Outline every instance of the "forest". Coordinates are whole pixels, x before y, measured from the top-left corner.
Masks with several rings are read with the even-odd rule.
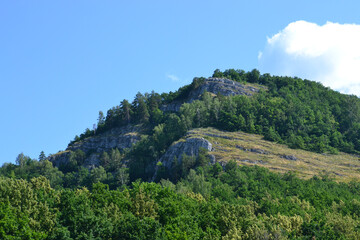
[[[15,163],[5,163],[0,169],[0,239],[360,239],[360,182],[339,183],[326,174],[306,180],[298,178],[295,173],[278,174],[261,167],[238,166],[234,160],[223,166],[218,163],[209,164],[209,154],[202,148],[198,156],[183,156],[181,163],[175,159],[171,169],[164,168],[158,161],[172,143],[180,139],[190,129],[202,127],[212,127],[225,131],[240,131],[262,135],[264,139],[284,144],[290,147],[319,153],[336,154],[340,152],[360,154],[360,100],[355,96],[341,94],[310,80],[261,74],[255,69],[249,72],[230,69],[223,72],[215,70],[212,77],[230,79],[237,82],[265,86],[260,92],[250,97],[241,95],[231,96],[216,95],[205,92],[200,99],[187,103],[188,95],[204,82],[206,78],[194,78],[193,82],[174,92],[159,94],[155,92],[136,95],[133,101],[124,100],[118,105],[108,110],[106,114],[100,111],[96,129],[88,129],[70,142],[69,147],[87,138],[102,134],[111,129],[131,124],[141,126],[143,138],[130,149],[105,151],[101,154],[99,166],[89,169],[82,165],[88,154],[80,150],[71,151],[68,163],[55,167],[43,151],[37,160],[20,153]],[[161,111],[162,106],[175,102],[183,103],[178,112]],[[154,180],[155,170],[152,166],[158,166]]]
[[[360,239],[360,205],[360,182],[337,183],[325,175],[305,180],[300,179],[291,173],[281,175],[260,167],[240,167],[234,162],[229,162],[224,169],[219,164],[202,166],[192,169],[176,183],[163,179],[157,183],[151,182],[134,181],[130,185],[112,190],[98,179],[90,187],[64,188],[55,184],[53,188],[45,175],[28,179],[0,177],[0,239],[7,239]]]

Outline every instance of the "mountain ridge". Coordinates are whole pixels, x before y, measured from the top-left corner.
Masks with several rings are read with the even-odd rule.
[[[169,154],[177,140],[187,135],[191,135],[192,130],[201,127],[215,127],[227,131],[255,133],[262,135],[265,139],[281,143],[285,143],[292,148],[302,148],[307,150],[314,151],[314,149],[307,149],[306,144],[314,145],[315,151],[337,153],[336,146],[342,146],[345,151],[348,147],[335,130],[342,128],[333,123],[335,117],[329,116],[321,117],[322,112],[312,110],[307,107],[301,110],[296,104],[302,104],[296,98],[310,101],[299,94],[313,94],[303,90],[317,90],[328,104],[334,100],[328,99],[326,95],[337,98],[348,99],[360,107],[358,99],[352,96],[348,97],[325,88],[320,84],[295,78],[271,77],[269,74],[259,75],[257,69],[247,73],[230,69],[223,72],[215,71],[213,77],[207,78],[194,78],[192,84],[180,88],[177,92],[161,95],[154,93],[142,95],[138,93],[132,105],[123,101],[121,105],[108,111],[106,118],[99,116],[98,129],[93,131],[87,130],[80,139],[75,139],[64,152],[52,155],[48,158],[55,166],[66,165],[72,157],[70,153],[80,149],[86,155],[85,159],[79,160],[77,163],[90,169],[102,166],[102,157],[105,152],[110,153],[113,149],[117,149],[124,154],[120,165],[135,169],[142,169],[142,173],[134,174],[134,178],[154,179],[158,168],[157,163],[167,168],[171,167],[169,156],[165,162],[164,157],[169,155],[181,164],[182,153]],[[355,157],[349,157],[352,159],[347,168],[351,173],[347,175],[336,164],[335,171],[329,171],[323,166],[309,174],[297,169],[303,177],[318,175],[323,171],[340,178],[348,179],[359,176],[352,168],[357,166]],[[301,134],[289,133],[281,129],[286,126],[277,125],[285,120],[289,122],[293,128],[315,127],[324,132],[317,133],[310,129],[310,140]],[[230,154],[236,149],[245,151],[247,155],[256,154],[259,159],[266,155],[271,155],[268,150],[260,149],[255,146],[235,146],[226,153],[236,159],[239,158]],[[179,148],[186,154],[198,157],[199,147],[194,147],[189,143]],[[253,160],[242,157],[237,163],[248,165],[266,165],[265,160]],[[286,115],[294,113],[292,108],[298,108],[302,114],[303,122]],[[283,153],[280,158],[287,161],[299,162],[297,157],[290,154]],[[282,172],[295,170],[277,166],[273,166],[269,169]],[[209,155],[212,163],[222,160],[218,153]],[[213,142],[205,140],[214,136],[200,134],[200,138],[215,146]],[[336,114],[341,110],[334,108],[331,113],[327,109],[325,114]],[[193,122],[188,127],[185,119],[190,116]],[[348,125],[359,126],[350,118]],[[268,119],[274,122],[268,127],[260,124],[269,125]],[[122,121],[127,123],[119,126],[115,124]],[[191,154],[183,149],[193,149]],[[284,131],[285,135],[280,135],[280,131]],[[255,106],[249,107],[249,102]],[[282,139],[286,136],[287,142]],[[289,152],[294,151],[289,148]],[[263,120],[264,116],[268,118]]]
[[[100,156],[102,152],[117,148],[121,151],[129,149],[137,142],[141,139],[141,127],[137,125],[129,124],[124,126],[112,128],[98,135],[90,136],[80,141],[72,143],[62,152],[50,156],[49,159],[54,165],[58,167],[62,164],[67,164],[70,157],[69,151],[75,151],[79,149],[85,153],[85,154],[90,153],[84,161],[84,166],[89,168],[98,167],[100,164]],[[200,100],[204,92],[206,92],[214,95],[231,96],[240,95],[251,96],[257,93],[262,89],[267,89],[264,86],[252,84],[244,84],[224,78],[209,77],[211,78],[201,79],[196,88],[189,92],[187,96],[181,101],[175,100],[166,105],[166,104],[160,106],[159,109],[165,112],[178,112],[184,103],[191,103],[197,100]],[[195,150],[196,154],[199,150]]]

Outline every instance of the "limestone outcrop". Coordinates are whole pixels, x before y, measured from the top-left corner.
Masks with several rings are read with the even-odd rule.
[[[138,126],[128,125],[123,127],[118,128],[114,128],[104,133],[91,137],[85,139],[81,141],[75,143],[67,148],[67,150],[74,151],[78,149],[82,150],[85,153],[91,152],[95,152],[100,153],[114,148],[118,148],[120,150],[131,147],[135,143],[141,139],[139,133],[140,129]]]
[[[200,148],[204,148],[209,151],[213,150],[212,149],[212,144],[207,140],[203,138],[189,138],[185,140],[177,142],[170,146],[168,150],[165,153],[160,159],[160,161],[162,165],[169,169],[171,166],[174,159],[177,159],[180,163],[182,160],[183,153],[189,156],[198,156],[199,150]]]
[[[87,156],[84,162],[85,166],[90,168],[98,165],[100,156],[102,152],[112,150],[110,149],[118,148],[120,151],[129,148],[141,139],[140,133],[141,129],[139,126],[128,125],[123,127],[118,128],[114,128],[101,134],[84,139],[69,146],[65,151],[54,154],[49,157],[49,161],[51,161],[55,166],[59,166],[66,163],[69,160],[71,151],[82,150]]]
[[[189,96],[183,102],[175,101],[169,104],[161,106],[161,111],[168,111],[175,112],[179,111],[182,104],[185,103],[190,103],[201,98],[202,94],[206,91],[213,94],[220,94],[224,96],[228,96],[241,95],[251,96],[259,91],[261,87],[256,87],[248,85],[242,84],[238,82],[223,78],[207,78],[199,87],[194,90],[190,92]]]

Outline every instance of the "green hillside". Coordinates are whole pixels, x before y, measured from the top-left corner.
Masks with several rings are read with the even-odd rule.
[[[312,81],[296,78],[262,75],[256,70],[248,72],[230,69],[223,72],[216,70],[211,78],[194,78],[193,82],[174,92],[159,94],[155,92],[136,95],[133,101],[123,100],[104,114],[100,110],[96,128],[87,130],[72,140],[66,150],[47,156],[42,152],[37,160],[20,153],[15,164],[7,163],[0,168],[0,239],[360,239],[360,182],[360,102],[359,97],[341,94]]]
[[[347,182],[350,181],[358,181],[360,178],[360,160],[359,156],[345,153],[331,154],[317,153],[296,149],[292,149],[285,145],[272,142],[263,139],[262,135],[250,134],[239,131],[235,132],[220,131],[213,128],[201,128],[192,130],[187,137],[202,137],[210,141],[213,145],[214,150],[210,152],[214,155],[217,161],[226,163],[233,160],[240,165],[253,166],[255,165],[267,168],[272,171],[283,173],[292,172],[298,177],[308,179],[317,176],[327,175],[337,181]]]

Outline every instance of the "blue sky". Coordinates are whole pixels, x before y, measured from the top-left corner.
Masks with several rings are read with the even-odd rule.
[[[0,1],[0,109],[2,113],[0,120],[1,135],[0,142],[0,164],[14,161],[20,152],[37,159],[41,150],[49,154],[65,149],[69,141],[96,122],[99,109],[105,112],[110,108],[119,104],[122,99],[132,100],[137,92],[164,92],[173,91],[185,84],[189,84],[194,77],[209,77],[216,68],[223,70],[230,68],[249,70],[260,67],[272,73],[273,69],[270,65],[262,66],[263,62],[271,62],[279,56],[273,56],[267,39],[283,30],[284,35],[296,28],[285,28],[291,23],[302,20],[322,26],[328,22],[343,24],[360,24],[360,4],[356,1],[226,1],[63,1]],[[259,52],[264,53],[264,58],[258,59]],[[285,40],[276,46],[285,46]],[[294,72],[301,77],[302,72]]]

